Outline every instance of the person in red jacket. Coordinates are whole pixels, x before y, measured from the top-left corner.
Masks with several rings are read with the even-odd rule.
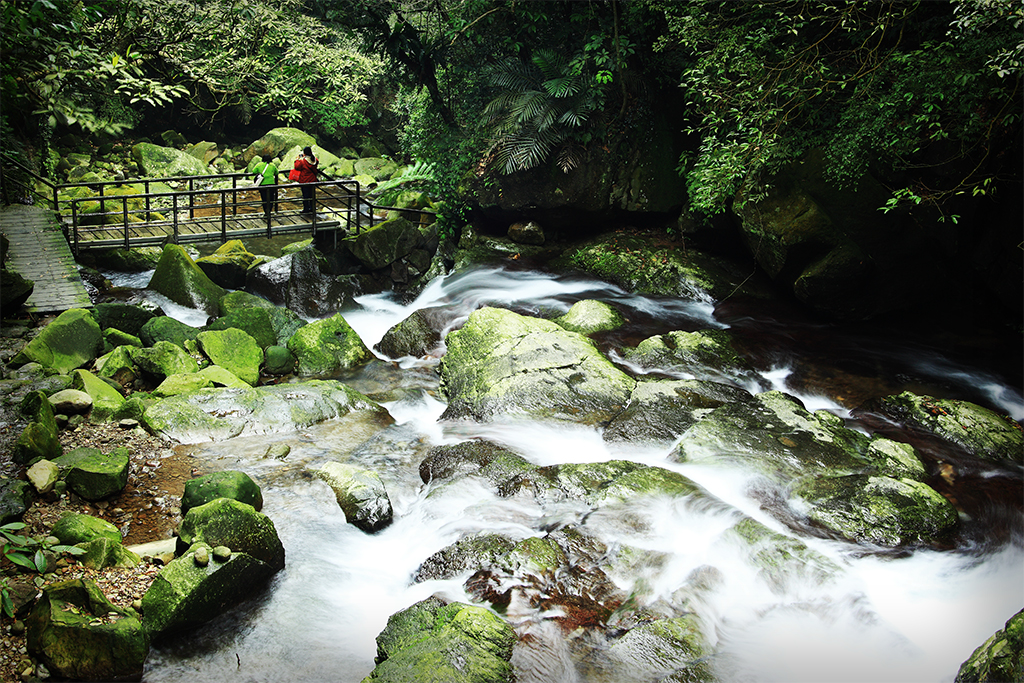
[[[303,209],[301,213],[312,216],[315,212],[315,201],[314,197],[315,187],[308,184],[317,182],[318,160],[314,155],[311,147],[307,146],[295,161],[293,168],[299,172],[297,181],[300,185],[303,198]]]

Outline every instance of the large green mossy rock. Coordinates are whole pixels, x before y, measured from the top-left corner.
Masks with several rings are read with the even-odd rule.
[[[153,270],[156,266],[162,253],[162,247],[140,247],[128,249],[114,249],[96,252],[95,257],[96,267],[121,272],[142,272]],[[163,191],[155,189],[151,186],[151,191]]]
[[[266,563],[242,551],[233,550],[226,561],[218,558],[209,544],[197,543],[162,569],[141,600],[145,630],[153,637],[162,634],[188,630],[214,619],[230,608],[251,598],[272,577],[276,570]]]
[[[122,538],[119,530],[111,522],[88,515],[76,513],[66,513],[52,526],[50,534],[66,545],[76,545],[90,542],[97,538],[105,538],[117,543],[121,543]]]
[[[196,264],[184,248],[175,244],[167,244],[164,248],[161,258],[149,284],[149,288],[167,297],[179,305],[203,310],[212,315],[218,314],[220,299],[227,293],[225,289],[213,282]]]
[[[514,669],[509,660],[517,638],[511,626],[497,615],[481,607],[460,603],[446,603],[437,597],[431,597],[389,617],[387,626],[377,637],[377,666],[363,682],[394,683],[512,683],[515,679]]]
[[[34,290],[34,282],[13,271],[2,268],[0,272],[0,314],[4,317],[12,317],[30,297]]]
[[[113,328],[136,337],[140,335],[143,325],[158,314],[153,311],[139,306],[118,302],[109,302],[95,305],[92,313],[102,330]]]
[[[236,552],[245,553],[265,563],[275,572],[283,568],[285,563],[285,550],[278,536],[275,526],[269,517],[255,510],[254,506],[229,498],[219,498],[190,509],[183,517],[179,530],[178,550],[183,550],[196,543],[203,542],[213,547],[225,546]]]
[[[196,392],[201,389],[213,387],[213,383],[211,379],[200,372],[194,373],[174,374],[165,378],[150,394],[157,398],[163,398]],[[249,385],[238,380],[242,385]]]
[[[362,467],[336,462],[328,462],[314,472],[316,476],[327,483],[333,490],[339,506],[344,513],[347,522],[368,533],[374,533],[386,527],[391,523],[393,515],[392,505],[382,481],[376,472]]]
[[[135,612],[129,608],[122,608],[109,601],[93,581],[78,579],[46,586],[26,621],[27,650],[46,666],[51,675],[72,680],[89,681],[140,680],[149,650],[149,638]]]
[[[123,404],[125,400],[124,396],[109,384],[90,372],[79,368],[72,373],[72,387],[88,394],[92,401],[92,409],[89,416],[92,422],[101,422],[108,421],[111,417]]]
[[[536,467],[520,455],[498,444],[481,440],[474,440],[453,444],[437,446],[431,449],[421,463],[419,469],[421,480],[426,484],[455,481],[467,476],[479,476],[486,480],[497,490],[514,478],[532,471]]]
[[[976,649],[969,659],[962,664],[956,676],[955,683],[1024,683],[1024,610],[1020,610],[1008,620],[1003,628],[995,633],[983,644]]]
[[[154,178],[164,178],[180,176],[193,176],[208,175],[211,171],[209,167],[201,161],[183,151],[169,147],[163,147],[150,143],[137,143],[132,148],[132,157],[138,165],[143,176]]]
[[[250,385],[255,385],[259,380],[259,370],[263,360],[263,353],[261,347],[253,337],[236,327],[223,330],[201,332],[197,338],[201,349],[213,363],[226,369]]]
[[[28,393],[20,404],[20,410],[28,418],[29,422],[16,441],[11,452],[14,463],[28,465],[40,459],[52,460],[64,453],[58,434],[58,428],[52,407],[45,393],[40,390]]]
[[[32,484],[28,481],[3,477],[5,478],[0,478],[0,525],[19,520],[32,504],[34,493]]]
[[[254,308],[275,308],[274,304],[267,300],[245,291],[241,290],[238,290],[227,293],[221,300],[219,314],[222,316],[226,316],[236,311]]]
[[[123,387],[130,387],[141,374],[133,358],[133,350],[141,347],[134,347],[130,345],[123,345],[115,348],[109,353],[97,360],[94,366],[99,377],[116,382]]]
[[[294,371],[296,360],[293,354],[285,346],[273,345],[265,348],[265,364],[264,368],[265,372],[271,375],[283,375],[290,374]]]
[[[245,286],[247,270],[257,257],[246,249],[241,240],[229,240],[222,245],[212,254],[200,258],[195,261],[197,266],[207,275],[212,282],[227,289],[239,289]]]
[[[409,316],[389,329],[374,348],[390,358],[400,358],[404,356],[423,357],[438,347],[441,341],[440,332],[436,329],[429,311],[421,309],[414,312]]]
[[[385,180],[390,178],[398,170],[399,166],[394,162],[384,158],[376,157],[368,157],[359,159],[354,162],[354,175],[368,175],[377,180]]]
[[[520,416],[594,424],[607,423],[626,406],[635,382],[603,356],[588,338],[560,327],[551,321],[526,317],[503,309],[482,308],[473,312],[463,327],[446,337],[447,351],[441,362],[441,390],[450,402],[442,418],[448,419],[469,418],[484,420],[503,415]]]
[[[627,349],[623,357],[643,368],[690,374],[705,379],[718,380],[757,379],[753,369],[734,349],[731,333],[721,330],[703,330],[695,332],[675,331],[645,339],[634,349]]]
[[[264,349],[277,343],[277,335],[274,328],[272,311],[275,309],[261,307],[238,309],[214,321],[205,328],[209,331],[219,331],[231,328],[243,331],[252,337],[260,348]]]
[[[167,341],[158,341],[152,347],[142,348],[135,348],[129,347],[131,357],[137,367],[142,371],[159,379],[182,373],[194,373],[199,371],[198,362],[181,347]]]
[[[104,345],[104,349],[112,349],[118,346],[126,345],[140,347],[145,346],[139,337],[129,334],[115,328],[110,328],[103,331]]]
[[[297,362],[297,374],[305,376],[327,376],[365,364],[374,358],[373,354],[365,345],[340,313],[331,317],[311,323],[296,330],[287,343],[287,347],[295,357]]]
[[[96,358],[102,348],[103,339],[101,330],[92,314],[84,309],[70,309],[61,314],[40,331],[11,361],[12,365],[18,366],[30,362],[36,362],[44,367],[54,369],[61,373],[66,374]]]
[[[117,448],[106,454],[95,448],[87,447],[80,447],[52,460],[61,469],[61,476],[67,483],[69,489],[86,500],[95,501],[101,500],[121,491],[127,485],[130,460],[128,449],[123,447]]]
[[[379,270],[410,254],[424,240],[417,226],[404,218],[397,218],[387,220],[344,240],[343,243],[353,255],[369,270]]]
[[[157,316],[146,322],[140,330],[139,339],[147,346],[152,346],[161,341],[170,342],[184,349],[187,340],[195,340],[200,330],[168,316]]]
[[[808,478],[795,489],[794,495],[803,502],[802,506],[810,520],[850,540],[890,547],[912,544],[929,543],[955,527],[959,517],[951,503],[929,486],[916,480],[857,474],[839,477]]]
[[[751,400],[751,395],[744,390],[729,384],[702,380],[651,380],[637,382],[626,409],[616,416],[603,432],[604,440],[611,441],[646,442],[665,443],[673,442],[690,427],[714,409],[727,404]]]
[[[573,304],[571,308],[565,314],[554,319],[553,322],[568,330],[586,335],[617,329],[625,323],[623,316],[615,309],[606,303],[595,300],[582,300]]]
[[[211,473],[186,482],[181,501],[181,512],[184,516],[191,509],[207,503],[219,498],[230,498],[252,506],[257,511],[261,511],[263,504],[263,499],[260,487],[249,475],[240,471],[226,470]]]
[[[970,402],[952,399],[941,399],[904,392],[877,401],[880,412],[893,419],[914,429],[929,433],[963,448],[976,457],[997,461],[1001,460],[1024,464],[1024,430],[1011,418]]]
[[[77,544],[85,552],[78,556],[78,561],[84,566],[90,569],[99,570],[111,567],[131,568],[139,565],[142,560],[139,556],[126,548],[118,541],[114,541],[108,538],[100,537],[86,543]]]
[[[312,380],[298,384],[270,385],[247,389],[235,388],[206,389],[190,394],[166,398],[149,407],[145,415],[145,423],[150,431],[183,443],[223,440],[241,435],[255,435],[292,431],[325,421],[345,416],[384,428],[393,421],[385,409],[358,392],[337,381]]]
[[[265,155],[269,155],[273,157],[280,157],[285,153],[296,147],[302,148],[315,145],[316,141],[312,136],[296,128],[280,127],[271,130],[248,146],[242,153],[242,160],[247,163],[254,158],[260,158]]]
[[[202,369],[196,374],[210,381],[214,387],[219,387],[247,388],[251,386],[226,369],[216,365],[211,365]]]

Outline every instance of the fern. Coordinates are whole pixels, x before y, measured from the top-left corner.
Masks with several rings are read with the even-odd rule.
[[[380,203],[385,204],[394,203],[401,192],[412,187],[419,187],[428,191],[436,189],[440,178],[440,173],[437,164],[418,160],[399,177],[386,180],[378,184],[369,194]]]

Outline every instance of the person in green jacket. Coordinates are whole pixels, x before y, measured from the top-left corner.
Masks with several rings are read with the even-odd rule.
[[[271,155],[262,155],[262,161],[253,166],[254,180],[258,187],[265,215],[268,219],[272,211],[276,210],[278,191],[278,168],[273,164]]]

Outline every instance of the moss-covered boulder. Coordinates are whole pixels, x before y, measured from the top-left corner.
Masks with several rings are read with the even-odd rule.
[[[959,516],[951,503],[928,485],[912,479],[895,479],[888,477],[857,474],[838,477],[807,478],[793,491],[810,520],[850,540],[890,547],[912,544],[930,543],[957,525]]]
[[[259,380],[259,370],[263,361],[263,353],[261,347],[252,336],[237,328],[230,328],[223,330],[201,332],[197,338],[200,347],[205,355],[215,364],[225,368],[250,385],[255,385]]]
[[[274,324],[274,312],[278,309],[274,308],[253,307],[235,310],[207,325],[206,330],[211,331],[219,331],[231,328],[243,331],[252,337],[262,350],[276,344],[278,339]]]
[[[533,470],[535,466],[520,455],[498,444],[480,440],[473,440],[454,444],[436,446],[429,451],[419,467],[420,479],[427,484],[458,480],[467,476],[479,476],[489,482],[496,490],[512,479]]]
[[[684,681],[691,683],[714,683],[718,680],[708,660],[713,651],[708,637],[705,632],[707,627],[696,613],[690,613],[679,617],[659,619],[632,628],[612,645],[608,653],[609,657],[623,666],[657,675],[659,680]],[[659,678],[670,674],[676,674],[671,678]]]
[[[155,269],[162,253],[162,247],[139,247],[128,249],[113,249],[95,252],[96,267],[115,271],[136,273]],[[156,189],[151,185],[151,191],[165,191]]]
[[[92,408],[89,415],[92,422],[101,422],[108,421],[113,414],[121,407],[125,400],[124,396],[112,386],[92,373],[86,370],[79,369],[72,372],[72,387],[85,393],[91,398]]]
[[[149,430],[183,443],[223,440],[241,435],[265,434],[292,431],[328,420],[343,417],[354,422],[363,422],[369,427],[383,428],[393,421],[386,410],[355,390],[335,381],[312,380],[298,384],[270,385],[247,389],[233,388],[204,389],[194,393],[166,398],[149,407],[145,415],[145,422]]]
[[[119,567],[128,568],[137,566],[142,560],[139,556],[126,548],[118,541],[114,541],[105,537],[101,537],[77,545],[85,552],[78,556],[78,561],[84,566],[90,569],[97,570],[113,567]]]
[[[111,328],[103,331],[104,349],[111,349],[124,345],[140,347],[145,346],[139,337],[129,334],[115,328]]]
[[[969,659],[962,664],[956,676],[955,683],[1024,683],[1024,610],[1020,610],[1006,622],[1003,629],[999,630],[973,652]]]
[[[186,482],[181,501],[181,511],[183,515],[193,508],[207,503],[219,498],[230,498],[252,506],[257,511],[261,511],[263,504],[262,491],[257,483],[246,473],[234,470],[226,470],[210,473]]]
[[[297,373],[306,376],[327,376],[362,365],[373,359],[372,353],[340,313],[331,317],[311,323],[295,331],[286,346],[297,360]]]
[[[200,372],[194,373],[180,373],[167,376],[151,393],[152,397],[163,398],[196,392],[201,389],[213,387],[214,385],[211,379]]]
[[[97,538],[104,538],[120,544],[122,539],[120,531],[108,521],[88,515],[76,513],[66,513],[51,528],[50,534],[58,539],[63,545],[76,545],[90,542]]]
[[[565,314],[554,319],[553,322],[568,330],[586,335],[617,329],[625,323],[623,316],[613,307],[603,302],[595,300],[583,300],[575,302]]]
[[[130,387],[137,378],[141,376],[141,372],[135,362],[133,356],[133,350],[138,347],[123,345],[115,348],[109,353],[97,360],[94,366],[98,377],[115,382],[123,387]]]
[[[136,144],[132,148],[132,157],[139,167],[140,171],[144,177],[159,178],[206,175],[210,174],[210,168],[201,161],[183,151],[170,147],[164,147],[146,142]]]
[[[62,313],[45,327],[11,360],[11,364],[17,366],[30,362],[36,362],[45,367],[66,374],[96,358],[102,348],[102,331],[90,312],[84,309],[71,309]]]
[[[749,363],[738,354],[733,345],[731,333],[721,330],[702,330],[693,332],[675,331],[645,339],[634,349],[626,349],[624,355],[626,360],[645,369],[655,369],[670,373],[682,373],[716,381],[734,381],[741,380],[756,381],[757,377]]]
[[[194,628],[219,616],[226,610],[253,597],[259,588],[266,584],[276,571],[271,565],[243,551],[232,549],[229,557],[225,560],[207,543],[196,543],[162,569],[142,598],[145,630],[153,637]]]
[[[198,542],[207,543],[212,547],[225,546],[236,552],[246,553],[266,564],[275,572],[283,568],[285,563],[285,550],[278,536],[275,526],[269,517],[255,510],[254,506],[229,498],[219,498],[190,509],[183,517],[179,530],[178,549],[183,550]]]
[[[441,341],[440,333],[437,327],[435,317],[430,310],[421,309],[414,312],[406,318],[389,329],[374,348],[389,358],[400,358],[405,356],[422,357],[438,347]]]
[[[167,297],[179,305],[203,310],[212,316],[219,312],[219,301],[226,294],[226,290],[212,281],[196,264],[186,250],[175,244],[166,244],[163,253],[149,284],[149,288]]]
[[[437,597],[431,597],[389,617],[387,626],[377,637],[378,654],[376,668],[363,682],[396,683],[420,683],[428,681],[451,683],[513,683],[515,676],[510,660],[516,636],[511,626],[497,615],[481,607],[460,603],[447,603]]]
[[[414,576],[414,582],[453,578],[469,570],[492,568],[515,547],[515,542],[499,534],[481,533],[463,538],[428,557],[418,568]]]
[[[389,179],[398,170],[399,166],[394,162],[384,158],[378,157],[366,157],[354,161],[354,173],[357,175],[368,175],[379,181]]]
[[[26,621],[27,646],[30,653],[41,661],[55,677],[84,681],[140,680],[149,650],[149,638],[135,612],[129,608],[121,608],[111,602],[94,582],[82,578],[46,586]]]
[[[271,375],[283,375],[290,374],[295,370],[296,358],[286,346],[272,345],[265,348],[265,360],[264,371]]]
[[[152,347],[140,348],[130,348],[131,357],[137,367],[144,373],[158,379],[163,379],[175,374],[198,372],[199,368],[198,362],[181,347],[167,341],[158,341]]]
[[[33,500],[33,486],[29,481],[2,477],[0,481],[0,526],[10,522],[20,520],[22,515],[29,509]]]
[[[27,465],[41,459],[53,460],[64,452],[58,436],[58,428],[52,407],[45,393],[41,391],[33,391],[26,395],[19,406],[21,411],[30,421],[17,439],[12,449],[11,455],[15,463]]]
[[[843,572],[837,564],[822,554],[810,549],[806,544],[794,537],[781,534],[748,517],[744,517],[722,535],[726,540],[737,544],[749,563],[757,569],[759,576],[773,592],[782,595],[795,586],[821,585],[834,579]]]
[[[249,268],[246,280],[246,290],[306,317],[321,317],[335,313],[353,302],[353,294],[358,293],[353,287],[332,273],[330,266],[321,253],[311,247]]]
[[[130,459],[128,449],[123,447],[117,448],[106,454],[95,448],[87,447],[79,447],[53,460],[61,470],[61,476],[67,483],[67,488],[86,500],[95,501],[101,500],[121,491],[127,485]]]
[[[625,407],[636,383],[601,354],[589,339],[579,334],[565,330],[551,321],[526,317],[503,309],[483,308],[473,312],[464,327],[446,336],[447,351],[441,362],[441,389],[450,404],[442,417],[449,419],[469,417],[482,421],[499,415],[517,415],[587,424],[607,423]]]
[[[0,272],[0,315],[6,318],[11,317],[21,308],[34,291],[34,282],[16,272],[3,268]]]
[[[336,462],[329,462],[315,470],[315,475],[327,483],[333,490],[338,503],[345,515],[347,522],[368,533],[374,533],[386,527],[391,523],[393,514],[392,505],[382,481],[376,472],[362,467]]]
[[[1021,426],[1009,417],[973,403],[952,399],[939,399],[907,392],[886,397],[877,401],[877,407],[883,414],[914,429],[931,434],[957,445],[977,457],[997,461],[1001,460],[1024,464],[1024,431]]]
[[[408,255],[422,243],[423,238],[417,226],[403,217],[386,220],[344,240],[343,245],[369,270],[379,270],[386,267]]]
[[[169,316],[155,316],[144,324],[140,331],[139,337],[145,346],[152,346],[161,341],[170,342],[184,349],[187,340],[195,340],[200,330]]]
[[[242,160],[247,164],[251,159],[269,155],[276,157],[280,157],[285,153],[296,147],[302,148],[315,145],[316,141],[312,136],[296,128],[280,127],[271,130],[248,146],[242,153]]]
[[[105,331],[112,328],[137,337],[140,335],[143,325],[157,315],[155,311],[139,306],[118,302],[97,303],[92,309],[92,313],[98,324]]]
[[[673,442],[690,427],[714,409],[729,403],[751,401],[751,395],[743,389],[727,384],[703,380],[651,380],[637,382],[626,409],[617,415],[602,433],[606,441],[619,441],[667,443]]]
[[[915,448],[909,444],[898,442],[876,435],[869,444],[866,456],[872,463],[876,471],[887,476],[895,478],[908,478],[922,480],[926,477],[927,471]]]
[[[239,289],[245,286],[247,271],[257,257],[247,250],[241,240],[229,240],[223,244],[212,254],[199,258],[195,262],[211,281],[227,289]]]
[[[252,385],[244,381],[228,370],[217,365],[210,365],[198,371],[197,375],[207,380],[215,387],[221,387],[246,388]]]
[[[222,298],[219,304],[219,316],[226,316],[236,311],[254,308],[273,308],[276,306],[266,299],[242,290],[237,290],[228,293]]]
[[[91,410],[93,403],[91,396],[87,393],[73,388],[68,388],[51,394],[48,399],[52,406],[55,414],[68,416],[73,415],[86,414]]]

